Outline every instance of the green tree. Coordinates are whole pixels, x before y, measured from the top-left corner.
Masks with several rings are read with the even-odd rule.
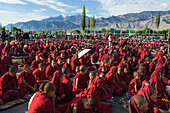
[[[85,27],[85,16],[86,18],[85,9],[85,4],[83,7],[82,15],[81,24],[81,28],[84,33]]]
[[[157,29],[159,29],[160,19],[160,12],[158,12],[156,19],[156,25]]]
[[[92,31],[93,25],[93,20],[91,16],[90,23],[90,28]]]
[[[94,15],[92,19],[93,21],[92,20],[93,29],[95,29],[95,24],[96,22],[95,17]]]
[[[90,29],[90,18],[88,18],[87,24],[87,28]]]

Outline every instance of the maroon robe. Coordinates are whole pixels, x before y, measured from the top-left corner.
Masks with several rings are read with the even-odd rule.
[[[40,60],[38,61],[34,60],[31,64],[31,69],[33,70],[37,69],[39,64],[43,62]]]
[[[42,72],[39,71],[39,68],[38,68],[34,70],[33,73],[35,80],[39,80],[37,79],[41,80],[45,80],[46,79],[45,74],[45,70]]]
[[[28,113],[55,113],[60,113],[60,112],[56,110],[55,112],[54,111],[53,107],[53,103],[51,102],[51,98],[48,97],[46,93],[42,92],[38,91],[40,92],[37,92],[33,98],[29,108]]]
[[[26,88],[28,92],[33,92],[33,90],[28,86],[23,83],[22,79],[24,78],[26,82],[27,83],[33,87],[35,87],[33,86],[37,83],[35,79],[33,74],[31,73],[28,74],[30,75],[26,75],[26,72],[25,74],[24,69],[18,76],[17,78],[18,82],[19,89],[24,88],[25,90]]]
[[[49,67],[48,65],[45,72],[46,76],[47,79],[53,78],[53,75],[54,73],[57,69],[57,67],[53,68],[50,64]]]
[[[72,89],[73,89],[72,83],[70,79],[67,75],[64,74],[63,77],[63,81],[62,82],[64,89],[64,90],[66,97],[67,101],[71,101],[69,100],[73,99],[74,95],[75,96]]]

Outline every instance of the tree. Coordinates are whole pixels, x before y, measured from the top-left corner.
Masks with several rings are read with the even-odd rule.
[[[90,18],[88,18],[87,24],[87,28],[90,29]]]
[[[85,6],[84,4],[82,13],[81,26],[83,33],[85,29],[85,16],[86,18],[85,10]]]
[[[93,20],[91,16],[90,23],[90,28],[92,31],[93,24]]]
[[[158,12],[156,19],[156,25],[157,29],[159,29],[160,19],[160,12]]]
[[[93,29],[95,29],[95,25],[96,19],[95,21],[95,16],[94,15],[92,19],[93,21],[92,20]]]

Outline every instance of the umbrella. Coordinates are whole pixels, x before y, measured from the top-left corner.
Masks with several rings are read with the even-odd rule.
[[[14,42],[16,46],[18,43],[16,40],[14,40],[10,42],[10,45],[13,45]]]
[[[80,58],[91,50],[92,49],[86,49],[82,50],[78,55],[78,58]]]

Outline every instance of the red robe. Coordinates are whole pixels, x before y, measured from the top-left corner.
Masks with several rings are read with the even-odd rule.
[[[47,79],[53,78],[53,75],[54,73],[57,69],[57,67],[53,68],[50,64],[49,67],[48,65],[45,72],[46,76]]]
[[[160,113],[157,108],[154,108],[154,103],[151,99],[150,91],[149,90],[149,86],[145,86],[140,94],[139,92],[139,94],[144,96],[146,98],[148,105],[148,110],[144,113]],[[158,103],[158,105],[159,105],[159,104]]]
[[[14,88],[15,86],[17,89],[18,85],[17,78],[15,77],[10,76],[8,73],[7,71],[7,73],[3,75],[0,79],[0,95],[4,94],[5,92]]]
[[[54,72],[53,77],[51,83],[53,83],[56,87],[56,97],[61,96],[61,94],[64,94],[64,90],[61,80],[61,76],[59,71],[58,70]]]
[[[160,79],[158,70],[155,70],[152,74],[150,80],[149,81],[152,86],[156,88],[157,99],[158,98],[160,99],[165,98],[166,95],[164,89],[161,79]]]
[[[121,90],[119,86],[115,83],[114,78],[112,75],[114,73],[107,73],[105,77],[105,82],[107,87],[111,89],[112,92],[113,90],[113,94],[116,96],[122,96],[123,90]]]
[[[13,77],[8,74],[8,71],[7,73],[3,75],[0,79],[0,96],[4,103],[8,103],[6,102],[10,101],[10,99],[22,98],[26,92],[26,91],[25,89],[21,89],[17,91],[18,84],[17,79],[16,77]]]
[[[66,113],[72,113],[73,111],[73,106],[77,107],[78,109],[78,113],[91,113],[90,110],[88,110],[84,109],[83,103],[82,102],[82,98],[81,97],[77,97],[73,99],[68,106],[67,109]]]
[[[24,73],[24,69],[18,76],[17,78],[18,82],[19,89],[20,88],[21,88],[27,89],[28,92],[33,92],[33,90],[31,88],[24,84],[23,83],[22,79],[24,78],[26,82],[27,83],[33,87],[35,87],[33,86],[37,83],[35,79],[33,74],[31,73],[29,73],[28,77],[25,72]]]
[[[2,56],[1,60],[2,58],[2,64],[13,65],[13,63],[11,57]],[[4,70],[8,70],[9,68],[9,66],[4,66],[4,68],[3,66]]]
[[[72,56],[71,63],[72,72],[75,72],[76,67],[80,65],[79,60],[77,60],[73,57]]]
[[[138,109],[137,105],[133,97],[134,96],[132,96],[129,102],[129,113],[140,113]]]
[[[73,99],[74,95],[75,96],[72,89],[73,89],[72,83],[70,79],[67,75],[64,74],[63,77],[62,86],[63,84],[65,94],[66,96],[66,100],[69,101],[72,99]]]
[[[2,60],[0,58],[0,78],[4,73],[4,69],[2,64]]]
[[[53,103],[51,102],[51,98],[48,97],[46,93],[42,92],[41,93],[40,91],[36,93],[35,96],[34,96],[29,108],[28,113],[55,113],[60,113],[60,112],[56,110],[55,112],[54,111],[53,107]]]
[[[86,75],[82,75],[80,71],[79,73],[77,73],[73,80],[73,91],[76,91],[76,81],[77,77],[79,80],[78,84],[78,88],[83,90],[83,89],[87,88],[87,80],[88,82]]]
[[[139,91],[141,86],[140,83],[135,79],[137,78],[135,78],[131,80],[128,88],[128,92],[132,95],[136,95],[138,93],[136,92],[135,91],[134,85],[137,85],[137,90]]]
[[[34,70],[33,73],[35,80],[39,79],[40,80],[45,80],[46,79],[45,75],[45,71],[41,72],[40,73],[39,68],[38,68]]]
[[[43,62],[40,60],[38,61],[34,60],[31,64],[31,69],[33,70],[37,69],[39,64]]]

